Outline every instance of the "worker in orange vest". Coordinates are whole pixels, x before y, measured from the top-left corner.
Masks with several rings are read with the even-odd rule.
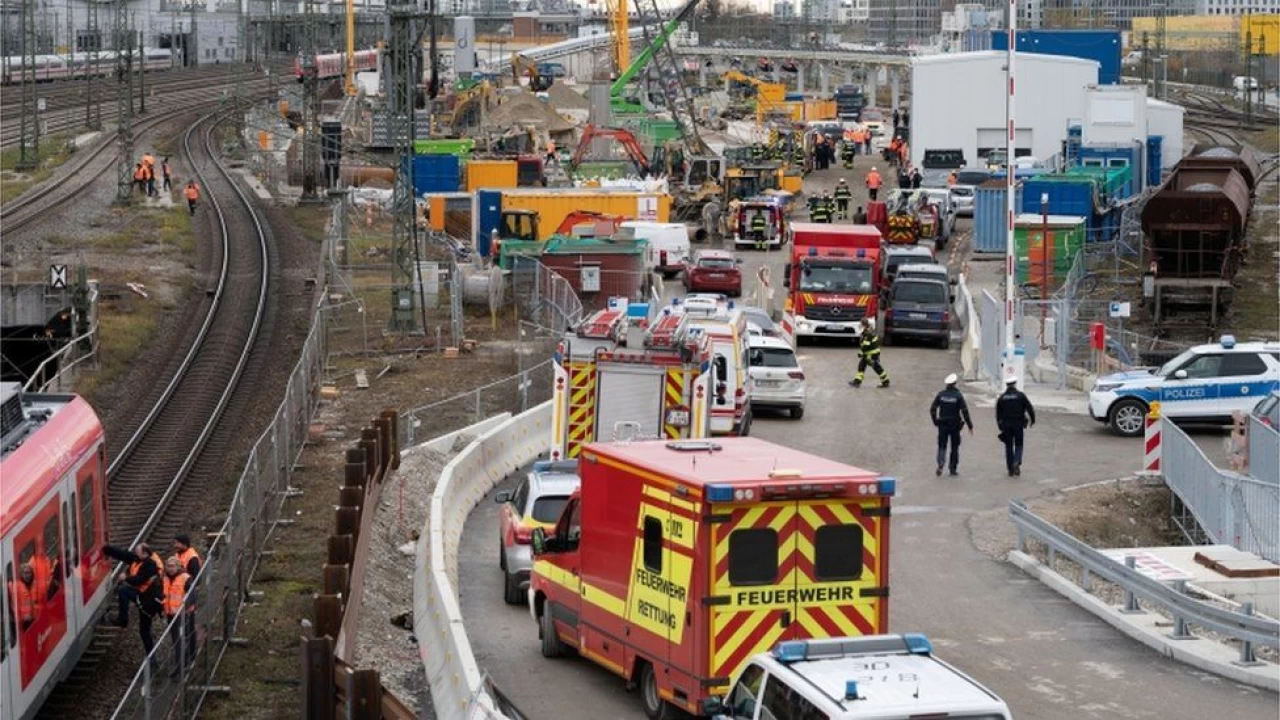
[[[184,625],[170,629],[173,646],[173,668],[169,676],[176,677],[181,673],[183,654],[189,664],[194,658],[196,645],[195,598],[193,576],[186,572],[180,556],[174,555],[166,560],[163,581],[163,606],[166,619],[171,623],[180,621]]]
[[[139,543],[132,551],[108,545],[102,548],[105,555],[120,562],[129,563],[127,570],[119,574],[120,585],[118,591],[119,613],[115,624],[122,628],[128,626],[129,605],[134,602],[138,606],[140,636],[146,653],[150,655],[155,645],[152,633],[152,619],[163,611],[163,564],[158,555],[145,543]]]
[[[868,190],[870,201],[877,201],[878,191],[882,184],[882,179],[877,168],[873,167],[868,173],[865,178],[865,184]]]
[[[202,561],[197,551],[192,548],[189,534],[180,533],[175,536],[173,543],[173,548],[175,555],[181,563],[183,571],[190,575],[193,580],[198,576],[202,566]]]
[[[32,626],[39,614],[42,603],[35,579],[35,572],[29,563],[23,563],[20,569],[19,579],[8,583],[9,587],[10,601],[18,619],[20,629],[24,631]]]
[[[184,195],[187,200],[190,214],[194,216],[196,209],[197,202],[200,196],[198,188],[194,180],[192,180],[185,186]]]
[[[133,175],[133,179],[138,191],[145,192],[145,185],[146,177],[145,170],[142,163],[136,163]]]

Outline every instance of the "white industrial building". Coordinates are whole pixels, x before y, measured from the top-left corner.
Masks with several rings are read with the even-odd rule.
[[[968,166],[976,166],[990,151],[1006,148],[1006,54],[997,50],[921,57],[912,61],[911,162],[920,166],[925,150],[962,150]],[[1069,125],[1084,120],[1086,87],[1097,82],[1099,62],[1071,57],[1018,53],[1016,71],[1016,155],[1028,155],[1044,160],[1061,152]]]
[[[1147,102],[1147,135],[1152,136],[1162,136],[1161,161],[1162,170],[1168,171],[1182,158],[1186,151],[1184,144],[1184,120],[1185,108],[1175,104],[1149,98]]]

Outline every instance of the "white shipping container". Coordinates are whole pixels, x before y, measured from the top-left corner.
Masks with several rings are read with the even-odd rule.
[[[1151,98],[1147,99],[1148,136],[1162,136],[1161,161],[1162,170],[1170,170],[1185,154],[1183,137],[1185,109],[1181,106]]]
[[[1085,121],[1082,128],[1083,142],[1085,146],[1110,145],[1127,145],[1134,142],[1146,143],[1148,119],[1145,87],[1137,86],[1106,85],[1088,87],[1085,94]]]
[[[1006,93],[1005,52],[981,51],[915,58],[912,65],[911,162],[919,166],[927,149],[961,149],[970,167],[981,166],[978,150],[992,148],[1004,149]],[[1018,148],[1042,160],[1061,152],[1069,123],[1084,120],[1086,87],[1096,83],[1099,64],[1091,60],[1019,52],[1016,69],[1017,106],[1015,112]]]

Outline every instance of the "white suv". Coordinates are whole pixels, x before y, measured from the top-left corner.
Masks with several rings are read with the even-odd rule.
[[[1107,424],[1119,435],[1137,436],[1144,432],[1146,415],[1152,402],[1159,401],[1162,416],[1181,421],[1228,423],[1235,411],[1248,412],[1268,393],[1280,387],[1280,343],[1237,343],[1231,335],[1224,335],[1219,343],[1192,347],[1158,368],[1145,368],[1099,377],[1089,395],[1089,413],[1094,419]]]
[[[709,700],[703,709],[718,720],[807,720],[821,718],[829,720],[905,720],[909,718],[964,718],[970,720],[1008,720],[1012,717],[1006,704],[988,689],[950,665],[933,656],[931,644],[923,635],[906,634],[782,642],[769,653],[755,656],[738,675],[725,701]]]
[[[751,402],[752,408],[765,407],[786,409],[793,419],[803,418],[806,397],[805,376],[793,348],[785,340],[760,334],[750,334],[748,338],[749,373],[752,384]]]

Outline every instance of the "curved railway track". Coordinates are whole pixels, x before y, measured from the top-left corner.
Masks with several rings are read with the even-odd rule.
[[[269,85],[270,79],[258,72],[229,73],[224,70],[193,77],[189,74],[171,76],[166,73],[156,73],[154,80],[149,72],[147,82],[147,99],[154,103],[182,103],[210,99],[210,91],[229,90],[242,79],[248,93],[258,93]],[[85,129],[84,81],[77,81],[79,88],[63,87],[53,96],[40,95],[48,104],[40,119],[47,124],[42,137]],[[21,103],[5,103],[5,110],[0,122],[0,149],[18,145],[21,131],[18,112]],[[104,125],[110,125],[116,118],[116,87],[113,81],[104,79],[100,86],[99,99],[101,119]],[[16,98],[20,92],[19,86],[6,86],[6,95],[12,93]]]
[[[190,347],[155,400],[151,410],[116,455],[108,470],[109,510],[113,537],[117,544],[151,541],[164,547],[184,527],[186,510],[211,489],[224,457],[232,423],[222,417],[236,391],[263,328],[269,298],[271,249],[269,227],[218,157],[216,131],[222,120],[218,113],[211,113],[194,122],[183,137],[183,149],[204,191],[202,202],[216,238],[210,290],[206,293],[202,322]],[[41,711],[41,718],[83,718],[87,699],[114,707],[125,689],[142,656],[133,633],[100,632],[71,675],[58,686]],[[104,657],[113,659],[110,672],[98,666]],[[114,677],[123,669],[129,676]]]

